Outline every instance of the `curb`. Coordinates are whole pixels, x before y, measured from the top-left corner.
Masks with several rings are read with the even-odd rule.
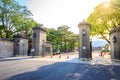
[[[0,63],[2,61],[7,61],[16,60],[20,60],[29,59],[33,57],[31,56],[25,56],[21,57],[15,57],[3,58],[0,59]]]

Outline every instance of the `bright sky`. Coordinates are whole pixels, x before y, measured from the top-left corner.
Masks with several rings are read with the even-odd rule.
[[[82,19],[85,19],[86,21],[87,18],[93,10],[94,7],[103,2],[106,2],[110,0],[16,0],[22,5],[23,5],[27,6],[29,10],[33,13],[33,17],[35,21],[44,25],[44,27],[53,28],[51,27],[56,28],[59,26],[63,25],[67,25],[69,26],[71,31],[75,33],[78,33],[79,32],[78,27],[78,23],[84,20]]]

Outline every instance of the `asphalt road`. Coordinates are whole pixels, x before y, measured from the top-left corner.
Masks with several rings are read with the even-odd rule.
[[[40,61],[30,59],[28,60],[18,60],[4,61],[0,61],[0,80],[119,80],[120,78],[120,66],[111,66],[95,65],[85,64],[75,63],[59,62]]]
[[[18,60],[4,61],[0,61],[0,80],[120,80],[120,66],[111,66],[95,65],[86,64],[76,63],[59,62],[42,61],[32,60],[28,59],[30,60]]]

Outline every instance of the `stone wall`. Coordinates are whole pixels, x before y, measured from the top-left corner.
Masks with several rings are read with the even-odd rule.
[[[27,56],[28,54],[28,39],[19,34],[18,34],[14,36],[14,40],[12,41],[5,39],[0,39],[0,57],[5,57],[18,56]]]
[[[13,56],[14,43],[13,41],[5,40],[0,39],[0,57],[9,57]]]

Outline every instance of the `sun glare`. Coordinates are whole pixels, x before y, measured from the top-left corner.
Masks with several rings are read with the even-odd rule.
[[[110,0],[105,0],[104,8],[105,7],[106,9],[109,5]]]
[[[105,8],[109,6],[109,3],[107,1],[104,5]]]
[[[105,0],[105,2],[109,2],[111,0]]]

